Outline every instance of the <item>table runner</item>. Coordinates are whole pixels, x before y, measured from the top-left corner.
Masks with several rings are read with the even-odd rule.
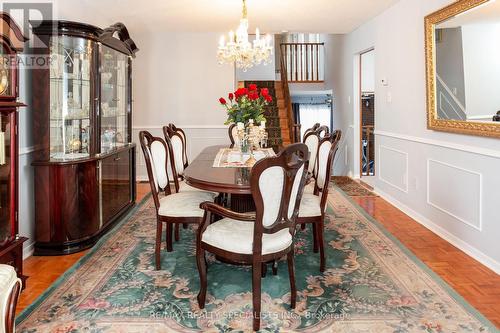
[[[242,154],[237,150],[230,148],[221,148],[214,159],[213,167],[228,168],[244,168],[249,167],[245,163],[250,157],[249,153]],[[264,158],[271,157],[275,156],[275,151],[271,148],[262,148],[254,151],[254,157],[257,161]]]

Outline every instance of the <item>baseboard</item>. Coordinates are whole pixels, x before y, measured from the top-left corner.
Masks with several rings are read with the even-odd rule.
[[[26,244],[23,248],[23,260],[25,260],[31,256],[33,255],[34,251],[34,242],[30,242],[32,243]]]
[[[388,194],[378,188],[375,187],[374,192],[394,206],[431,231],[448,242],[479,262],[495,272],[495,273],[500,275],[500,263],[464,241],[449,232],[443,228],[407,206]]]

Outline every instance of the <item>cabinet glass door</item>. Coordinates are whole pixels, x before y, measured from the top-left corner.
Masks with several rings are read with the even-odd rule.
[[[0,117],[0,246],[13,239],[12,238],[14,233],[12,229],[12,190],[11,183],[13,175],[12,176],[11,135],[11,127],[10,116],[2,114]]]
[[[72,159],[88,157],[90,152],[91,125],[90,120],[92,101],[90,80],[91,76],[92,42],[87,39],[64,36],[51,37],[50,95],[50,132],[51,150],[50,154],[52,159]]]
[[[128,56],[125,55],[106,46],[101,45],[101,66],[100,70],[101,88],[101,129],[100,133],[101,141],[101,153],[106,152],[125,145],[129,143],[128,130],[129,123],[128,100]]]

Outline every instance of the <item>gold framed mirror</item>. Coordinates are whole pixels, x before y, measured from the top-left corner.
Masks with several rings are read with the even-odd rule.
[[[457,133],[494,137],[500,137],[500,1],[490,0],[459,0],[454,3],[425,17],[425,35],[427,94],[427,121],[429,129]]]

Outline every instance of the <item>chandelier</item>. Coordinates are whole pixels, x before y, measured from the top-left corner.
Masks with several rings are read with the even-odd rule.
[[[249,24],[248,22],[247,15],[246,0],[243,0],[242,18],[235,34],[232,30],[229,32],[227,44],[225,41],[225,37],[221,35],[217,54],[217,58],[220,64],[228,63],[232,63],[236,64],[236,67],[246,71],[255,65],[258,65],[262,63],[266,64],[270,63],[272,53],[271,36],[267,35],[263,38],[261,38],[258,27],[256,30],[256,36],[253,44],[249,42],[248,29]]]

